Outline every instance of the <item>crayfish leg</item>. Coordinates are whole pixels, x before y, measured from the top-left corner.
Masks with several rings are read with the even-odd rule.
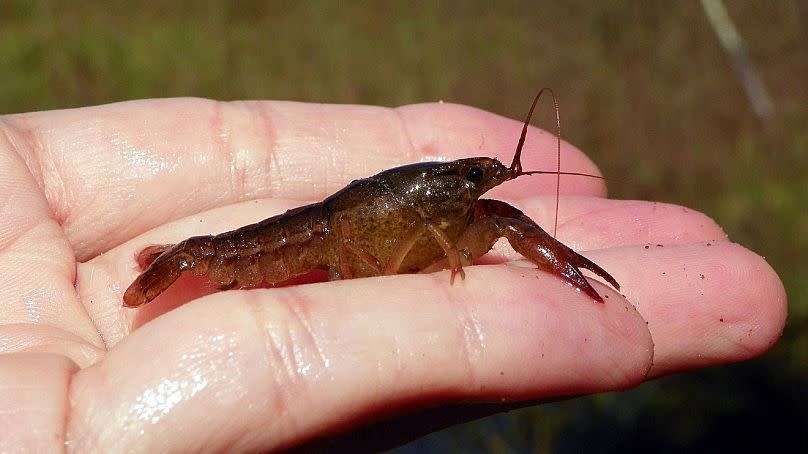
[[[443,249],[445,253],[451,269],[450,285],[454,283],[455,275],[459,273],[461,279],[465,279],[465,273],[463,270],[459,250],[456,245],[452,243],[450,239],[442,229],[431,223],[426,223],[426,227]]]
[[[432,236],[444,251],[445,255],[439,262],[446,265],[432,271],[439,271],[445,269],[451,269],[450,285],[454,283],[455,276],[459,274],[461,279],[465,279],[465,273],[463,270],[463,265],[471,265],[470,261],[464,262],[460,251],[445,232],[438,226],[428,221],[417,222],[404,236],[398,239],[396,246],[388,260],[383,270],[383,274],[388,275],[397,273],[404,259],[414,246],[418,238],[427,233],[431,234]]]
[[[348,279],[352,279],[354,274],[348,259],[348,253],[352,254],[361,260],[377,274],[382,274],[382,269],[379,260],[369,252],[364,249],[354,241],[352,231],[350,224],[345,218],[344,212],[338,219],[341,240],[339,246],[339,265],[341,278]]]

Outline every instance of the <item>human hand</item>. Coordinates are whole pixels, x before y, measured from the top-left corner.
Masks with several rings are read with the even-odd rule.
[[[196,99],[169,99],[0,117],[0,350],[7,354],[0,357],[0,450],[56,450],[66,445],[77,451],[232,451],[280,449],[318,441],[382,418],[422,411],[417,418],[386,419],[382,435],[388,441],[415,435],[440,407],[465,402],[497,402],[487,412],[518,402],[629,388],[658,375],[751,358],[771,348],[782,330],[786,311],[784,290],[775,273],[759,256],[727,240],[721,229],[705,216],[684,208],[654,202],[605,200],[601,181],[564,176],[557,237],[574,249],[582,251],[617,279],[627,300],[607,286],[594,284],[607,301],[601,306],[550,275],[528,267],[499,265],[466,267],[466,279],[450,286],[448,272],[351,280],[273,289],[214,292],[195,279],[185,279],[146,307],[123,309],[121,295],[137,274],[133,255],[147,244],[175,242],[192,235],[222,232],[325,197],[350,181],[396,165],[427,159],[490,156],[510,160],[522,124],[471,108],[446,104],[412,105],[393,110],[366,106],[329,106],[280,102],[220,103]],[[486,194],[512,203],[541,224],[553,224],[555,177],[522,177]],[[523,155],[524,169],[554,169],[555,137],[534,129],[529,133]],[[592,173],[598,170],[581,152],[563,144],[563,170]],[[513,252],[498,247],[490,261],[519,265]]]

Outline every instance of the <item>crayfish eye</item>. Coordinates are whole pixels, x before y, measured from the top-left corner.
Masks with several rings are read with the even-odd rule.
[[[467,172],[466,179],[472,182],[477,183],[481,182],[483,178],[484,174],[483,170],[477,166],[472,166]]]

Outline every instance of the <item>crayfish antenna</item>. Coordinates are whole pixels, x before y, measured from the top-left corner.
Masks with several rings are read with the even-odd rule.
[[[544,173],[553,173],[551,172],[523,172],[521,161],[521,153],[526,137],[527,132],[533,113],[538,102],[543,93],[547,91],[551,95],[555,111],[556,121],[557,149],[557,169],[555,173],[557,177],[556,188],[556,201],[553,236],[557,234],[558,215],[560,194],[561,158],[561,133],[560,110],[556,95],[550,88],[545,87],[540,90],[535,97],[525,120],[510,169],[513,173],[512,179],[522,175]],[[580,174],[587,176],[593,176],[586,174]]]

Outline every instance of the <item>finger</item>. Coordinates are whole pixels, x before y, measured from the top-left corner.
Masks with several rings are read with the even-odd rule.
[[[782,284],[776,274],[762,258],[738,245],[729,242],[721,228],[704,214],[680,206],[644,201],[624,201],[571,196],[562,200],[557,238],[577,250],[589,251],[584,254],[609,272],[621,285],[621,291],[648,321],[655,345],[655,358],[652,376],[749,359],[766,351],[776,342],[783,328],[786,312],[786,299]],[[527,213],[543,220],[545,225],[552,222],[553,201],[542,197],[523,201]],[[498,247],[493,261],[521,258],[506,247]]]
[[[72,375],[77,369],[76,365],[62,355],[32,353],[0,354],[0,425],[2,432],[0,439],[0,452],[63,452],[67,446],[64,442],[64,428],[68,413],[68,402],[65,397]]]
[[[89,108],[47,112],[6,117],[11,135],[38,171],[36,175],[81,262],[159,224],[215,207],[251,198],[274,197],[319,200],[354,180],[403,163],[477,155],[511,157],[520,131],[521,123],[465,106],[446,104],[424,104],[395,109],[365,106],[318,105],[282,102],[249,102],[223,103],[197,99],[171,99],[130,102]],[[532,129],[523,154],[526,169],[552,170],[555,166],[555,143],[549,134]],[[522,194],[555,188],[553,178],[522,178],[501,191]],[[594,173],[598,171],[582,153],[565,144],[562,150],[564,169]],[[565,192],[603,195],[602,184],[595,180],[567,178],[564,184]]]
[[[725,241],[707,241],[693,244],[637,246],[592,251],[586,255],[609,271],[621,284],[622,292],[647,321],[654,341],[655,355],[651,376],[744,360],[760,355],[774,345],[783,329],[787,312],[786,297],[783,286],[773,269],[759,256],[739,245]]]
[[[559,201],[558,224],[556,238],[576,250],[593,250],[628,245],[685,244],[699,241],[725,239],[727,234],[709,217],[702,213],[682,206],[651,201],[606,199],[598,197],[564,197]],[[519,200],[514,203],[539,224],[551,233],[555,220],[556,199],[550,195]]]
[[[535,271],[511,267],[473,267],[464,280],[449,288],[447,272],[428,276],[393,276],[278,289],[219,293],[166,314],[128,336],[100,363],[77,374],[72,385],[73,418],[68,427],[68,439],[91,439],[95,448],[190,451],[204,450],[264,450],[290,447],[306,439],[353,427],[368,418],[455,401],[506,401],[626,388],[641,382],[650,363],[652,347],[644,321],[616,296],[604,305],[595,304],[557,279],[534,279]]]
[[[88,358],[88,352],[101,343],[77,296],[74,286],[75,261],[71,248],[51,214],[47,203],[30,171],[29,165],[18,152],[17,145],[6,132],[5,124],[0,121],[0,340],[0,353],[25,350],[47,351],[64,354],[83,364]]]

